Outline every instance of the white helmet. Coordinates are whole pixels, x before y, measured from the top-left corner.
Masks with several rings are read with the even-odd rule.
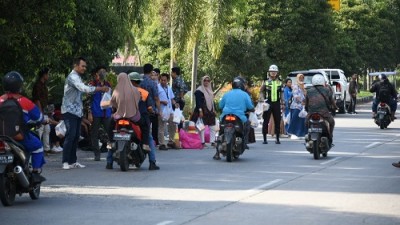
[[[271,72],[278,72],[279,71],[278,66],[277,66],[273,64],[273,65],[270,66],[268,71]]]
[[[321,85],[325,85],[326,81],[325,83],[325,79],[323,75],[319,74],[315,74],[312,78],[312,85],[314,86]]]

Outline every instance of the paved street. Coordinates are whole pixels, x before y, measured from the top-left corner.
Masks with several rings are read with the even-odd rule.
[[[237,224],[292,224],[339,225],[376,224],[383,225],[400,224],[400,169],[393,167],[391,163],[400,160],[400,119],[389,125],[389,129],[381,130],[371,120],[370,105],[363,105],[358,111],[358,115],[340,114],[336,116],[336,127],[334,135],[335,146],[329,153],[327,158],[316,160],[306,151],[302,140],[291,140],[283,137],[281,145],[276,145],[271,137],[268,145],[261,144],[260,128],[257,132],[257,143],[249,145],[251,149],[243,154],[238,161],[228,163],[224,160],[219,161],[211,160],[215,150],[210,148],[202,150],[173,150],[157,152],[157,163],[162,169],[158,171],[149,171],[147,159],[141,169],[133,169],[127,172],[121,172],[114,163],[115,170],[105,170],[105,152],[100,163],[93,161],[91,152],[79,151],[78,160],[88,167],[84,169],[74,169],[67,171],[61,169],[61,155],[48,155],[44,175],[48,179],[42,186],[41,198],[33,202],[27,194],[17,198],[14,207],[0,207],[1,224],[24,225],[41,225],[54,224],[61,225],[124,224],[164,225]]]

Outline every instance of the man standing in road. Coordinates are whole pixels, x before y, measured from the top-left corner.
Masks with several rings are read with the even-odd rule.
[[[62,101],[61,111],[63,115],[65,125],[67,130],[65,136],[63,155],[62,160],[63,164],[62,168],[67,170],[73,168],[84,168],[85,166],[77,162],[76,151],[78,147],[78,143],[80,135],[81,119],[82,121],[83,111],[82,92],[88,93],[99,92],[97,91],[105,92],[109,92],[109,87],[104,86],[102,87],[94,87],[85,85],[82,81],[81,76],[85,73],[87,65],[86,61],[82,56],[73,60],[73,69],[67,77],[65,81],[64,88],[64,95]]]
[[[357,114],[357,112],[355,110],[356,105],[356,101],[358,90],[357,78],[357,74],[353,74],[352,76],[352,80],[350,81],[349,88],[350,100],[350,104],[348,109],[348,113],[351,114]]]

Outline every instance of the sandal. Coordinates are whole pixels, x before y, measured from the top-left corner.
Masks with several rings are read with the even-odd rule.
[[[215,154],[213,157],[214,160],[220,160],[221,159],[219,155],[220,154]]]

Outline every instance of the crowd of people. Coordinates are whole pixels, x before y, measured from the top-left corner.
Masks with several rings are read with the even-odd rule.
[[[20,95],[23,79],[21,75],[14,71],[7,74],[3,79],[3,84],[6,94],[23,98],[27,113],[27,121],[33,120],[39,121],[40,125],[37,129],[39,136],[20,141],[28,151],[32,153],[33,170],[37,173],[36,181],[41,182],[46,179],[40,175],[42,166],[45,162],[44,153],[55,152],[62,152],[62,169],[85,168],[85,165],[78,162],[76,151],[81,137],[81,127],[90,126],[90,144],[94,154],[94,161],[100,161],[99,131],[101,126],[106,132],[108,151],[106,169],[113,169],[113,155],[110,149],[115,121],[121,118],[126,118],[137,124],[141,128],[143,149],[149,156],[149,170],[159,170],[160,168],[156,163],[156,149],[161,150],[176,149],[180,147],[174,142],[175,132],[182,127],[182,123],[175,123],[173,113],[174,109],[183,110],[185,106],[184,96],[188,89],[181,75],[181,71],[179,67],[172,68],[171,73],[160,73],[159,69],[150,64],[144,64],[143,69],[143,75],[133,71],[118,74],[116,86],[113,91],[111,85],[107,80],[107,67],[99,66],[92,71],[92,80],[85,85],[81,77],[86,72],[87,66],[85,58],[80,57],[73,60],[73,69],[66,78],[64,86],[64,93],[60,110],[55,109],[54,105],[49,104],[47,81],[49,77],[50,70],[46,68],[40,70],[32,91],[32,101]],[[306,90],[304,82],[304,75],[299,73],[294,81],[288,78],[282,83],[278,74],[280,69],[275,65],[271,65],[260,89],[259,103],[264,104],[262,130],[263,144],[268,144],[267,136],[269,125],[274,124],[275,144],[281,144],[280,139],[281,134],[286,134],[298,138],[303,138],[307,133],[307,116],[301,111],[306,111],[309,115],[314,112],[318,112],[330,123],[330,143],[332,143],[333,131],[335,124],[331,111],[335,106],[331,89],[327,88],[327,83],[322,75],[314,75],[312,81],[313,87]],[[195,103],[193,111],[189,119],[194,122],[201,120],[204,125],[209,127],[211,147],[216,147],[217,116],[210,76],[201,77],[201,83],[194,93]],[[254,111],[254,107],[247,89],[247,82],[240,76],[234,79],[232,83],[233,90],[225,94],[221,100],[219,105],[222,110],[221,118],[228,113],[236,114],[244,124],[244,142],[247,149],[249,141],[250,126],[245,111]],[[370,91],[377,93],[372,109],[376,114],[376,105],[382,100],[379,96],[379,89],[386,85],[391,87],[390,97],[387,101],[392,108],[392,119],[395,119],[397,92],[383,74],[378,82],[373,84]],[[348,112],[355,115],[356,97],[358,91],[357,76],[353,75],[350,84],[351,103]],[[55,134],[55,128],[62,120],[67,130],[63,138]],[[203,146],[206,146],[205,129],[198,129],[199,137]],[[110,107],[102,107],[102,100],[105,94],[110,95]],[[82,100],[82,93],[88,93],[88,103],[86,108]],[[213,159],[220,159],[218,149]],[[165,140],[165,132],[168,132],[168,140]],[[393,166],[399,167],[400,163],[394,163]],[[285,127],[280,126],[285,120]]]

